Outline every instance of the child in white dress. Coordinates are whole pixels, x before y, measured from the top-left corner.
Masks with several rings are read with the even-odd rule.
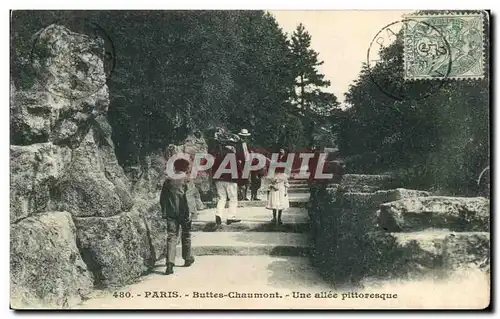
[[[281,220],[283,210],[289,208],[288,190],[289,186],[287,174],[279,172],[281,173],[277,173],[272,177],[267,177],[268,189],[268,195],[266,208],[273,211],[273,217],[272,222],[282,226],[282,218]]]

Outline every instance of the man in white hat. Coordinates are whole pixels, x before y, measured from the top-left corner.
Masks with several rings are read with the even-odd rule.
[[[246,129],[241,129],[241,131],[237,134],[239,135],[241,139],[241,143],[242,151],[238,159],[240,160],[242,165],[244,166],[247,161],[249,161],[250,156],[249,153],[247,142],[247,138],[252,135],[247,131],[249,130]],[[239,199],[242,200],[248,201],[249,200],[247,196],[249,181],[248,179],[245,179],[241,178],[238,186]]]
[[[215,219],[216,225],[220,225],[225,218],[227,225],[228,225],[242,221],[236,217],[236,213],[238,202],[238,182],[242,169],[236,162],[237,167],[231,167],[231,162],[228,163],[230,167],[221,167],[224,162],[225,157],[232,154],[236,160],[236,148],[231,145],[225,145],[222,149],[221,153],[216,155],[213,167],[212,168],[213,176],[212,178],[215,184],[217,195],[217,203]],[[229,205],[227,215],[226,212],[225,205],[227,200]],[[231,172],[230,174],[225,170],[229,168]],[[220,168],[222,170],[218,172]]]

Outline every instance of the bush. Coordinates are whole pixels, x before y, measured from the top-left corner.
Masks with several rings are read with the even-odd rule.
[[[395,237],[376,229],[373,216],[375,212],[345,208],[337,199],[342,191],[335,193],[328,191],[324,187],[316,186],[311,190],[311,200],[308,208],[312,223],[312,234],[314,242],[314,250],[312,256],[312,261],[322,277],[334,284],[358,284],[363,278],[394,278],[406,276],[411,268],[414,274],[416,267],[407,261],[414,260],[416,255],[425,263],[433,263],[440,261],[430,256],[415,243],[410,243],[403,246],[399,245]],[[434,264],[428,265],[432,268]]]

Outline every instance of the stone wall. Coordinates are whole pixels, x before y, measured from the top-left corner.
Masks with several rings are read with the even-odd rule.
[[[424,275],[447,275],[452,270],[471,267],[489,271],[490,238],[489,233],[489,200],[481,197],[475,198],[435,196],[426,191],[405,189],[396,181],[389,176],[348,174],[344,175],[338,187],[330,188],[316,186],[311,189],[311,197],[308,209],[312,223],[312,236],[314,240],[314,251],[312,259],[317,268],[324,277],[335,283],[357,283],[366,278],[412,278]]]

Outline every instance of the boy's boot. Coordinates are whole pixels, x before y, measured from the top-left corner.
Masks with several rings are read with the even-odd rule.
[[[174,271],[173,270],[174,264],[172,263],[167,263],[167,266],[165,271],[165,275],[168,275],[173,274]]]
[[[194,263],[195,259],[195,258],[191,256],[192,257],[187,258],[185,261],[184,266],[187,267],[191,266]]]

